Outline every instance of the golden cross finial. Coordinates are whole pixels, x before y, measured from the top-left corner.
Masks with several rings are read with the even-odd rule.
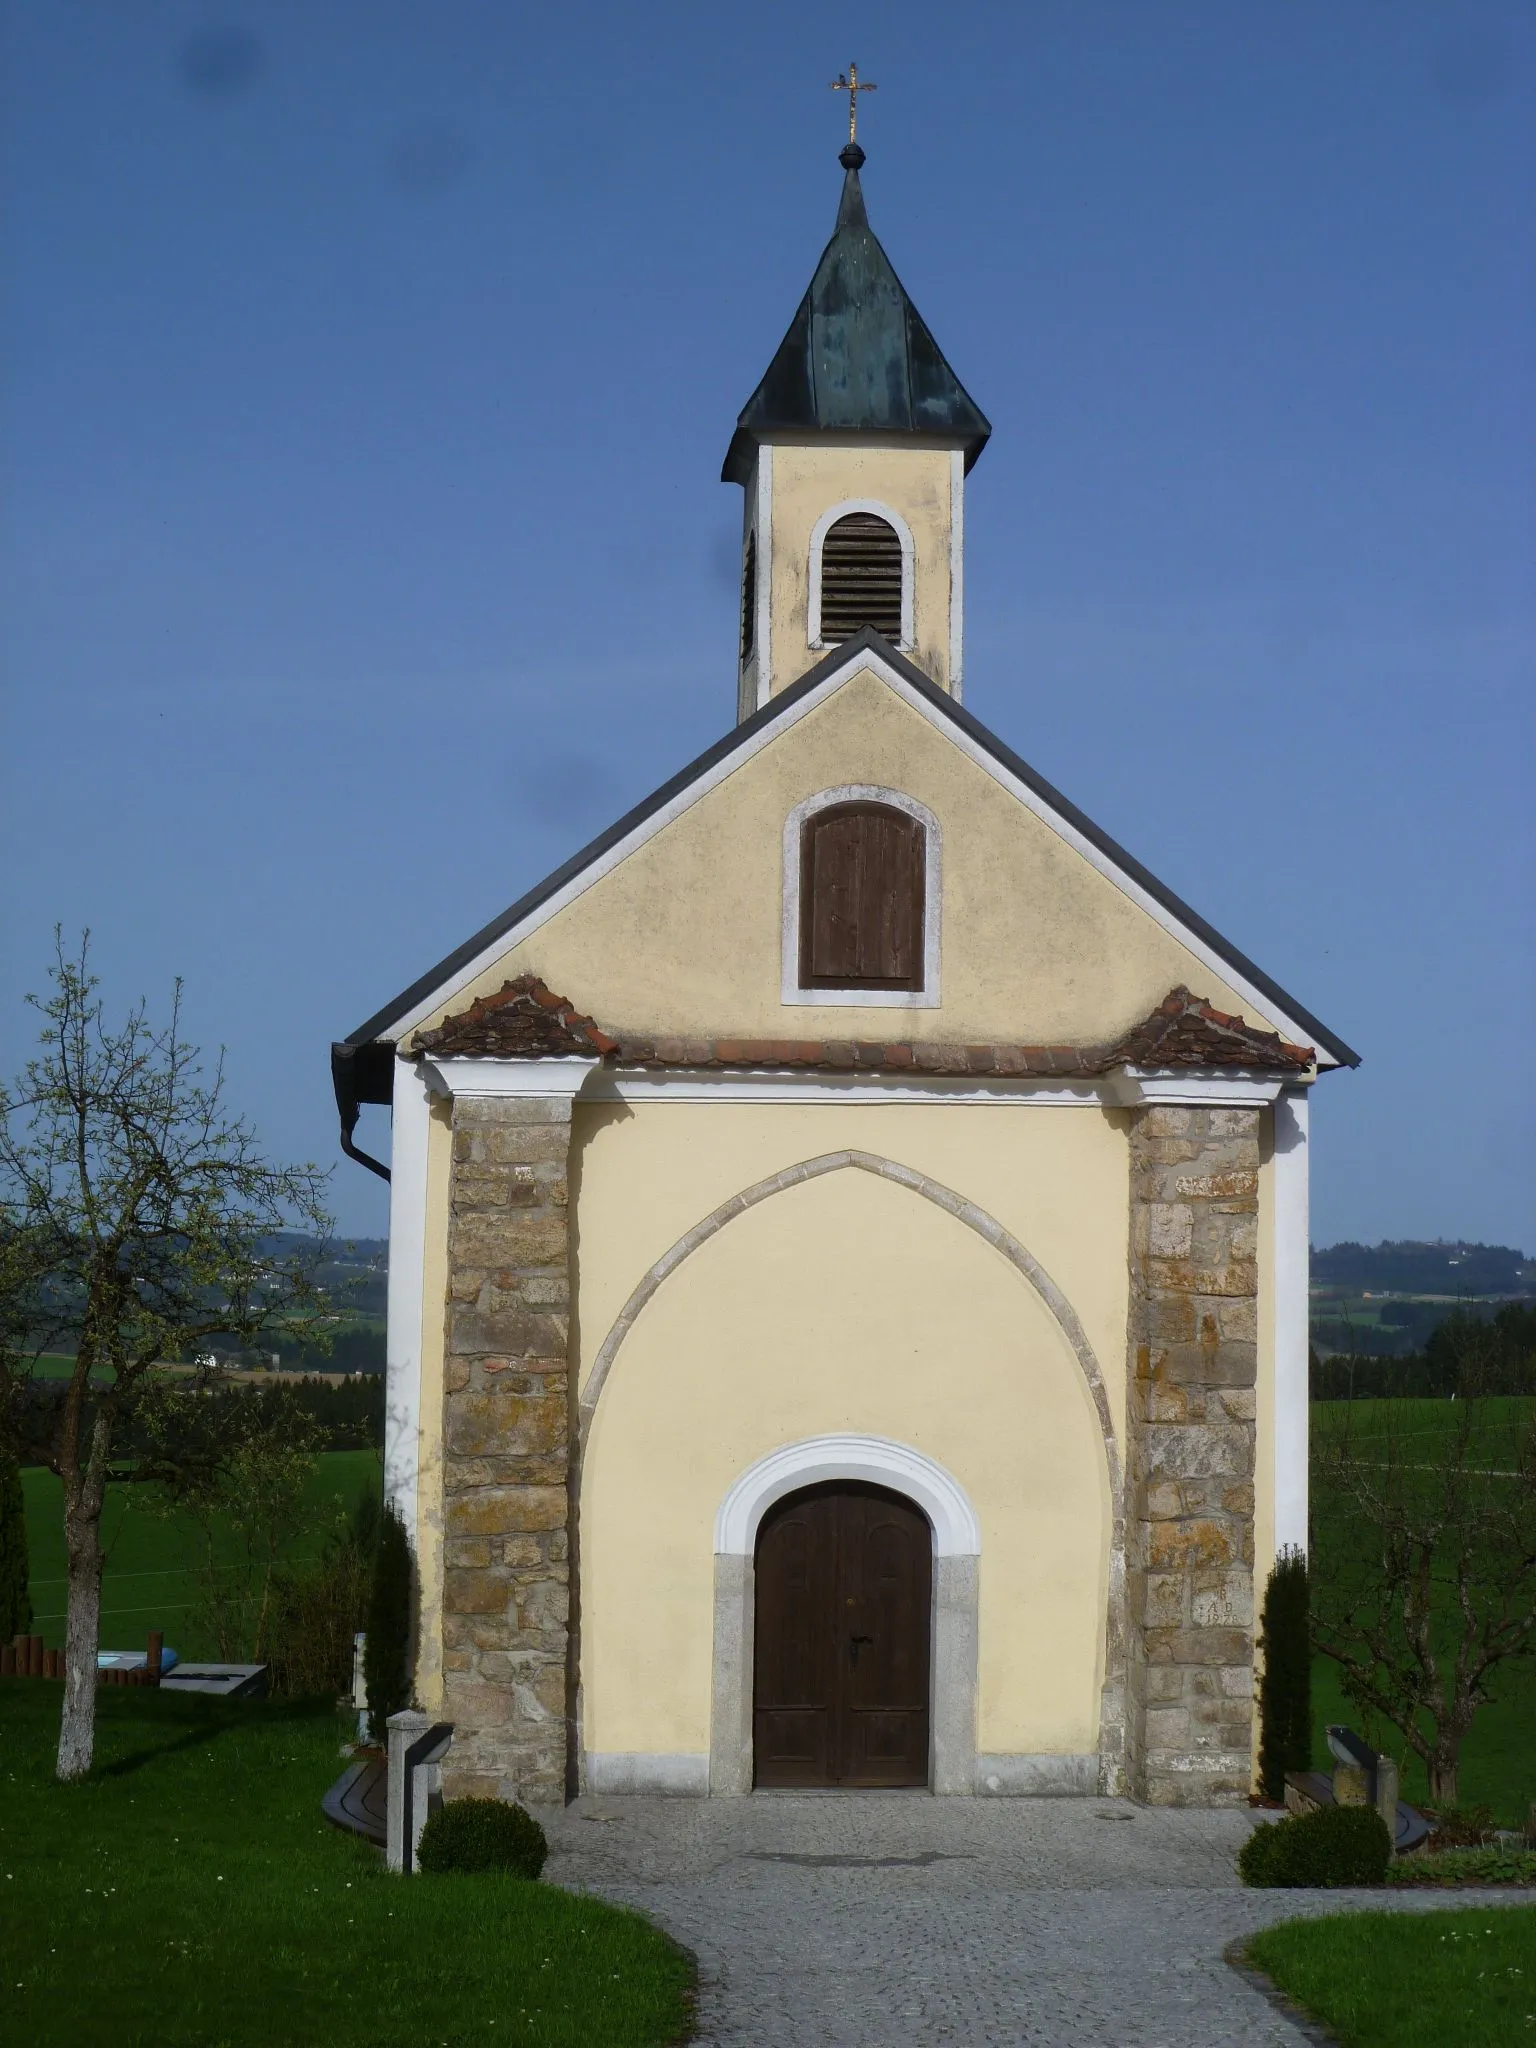
[[[847,91],[849,95],[849,143],[856,143],[857,98],[860,92],[866,92],[878,89],[874,83],[860,80],[855,63],[850,62],[847,74],[832,82],[830,89]]]

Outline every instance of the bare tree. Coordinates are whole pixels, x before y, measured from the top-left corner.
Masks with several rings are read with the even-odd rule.
[[[69,959],[57,934],[50,996],[28,998],[44,1019],[39,1051],[12,1088],[0,1087],[0,1387],[7,1416],[18,1411],[40,1354],[54,1346],[74,1353],[52,1431],[51,1464],[62,1480],[67,1568],[66,1676],[57,1767],[61,1780],[78,1779],[92,1767],[102,1568],[101,1517],[117,1449],[156,1364],[222,1337],[246,1343],[262,1331],[309,1326],[322,1305],[312,1277],[330,1223],[322,1202],[326,1176],[313,1166],[277,1167],[262,1158],[248,1124],[225,1107],[222,1059],[206,1078],[197,1051],[180,1038],[181,983],[176,983],[166,1023],[153,1025],[141,1000],[119,1028],[108,1024],[88,962],[88,937]]]
[[[1458,1392],[1450,1400],[1376,1400],[1330,1404],[1316,1431],[1312,1568],[1315,1647],[1340,1664],[1344,1693],[1362,1712],[1380,1715],[1424,1762],[1434,1802],[1456,1804],[1461,1744],[1504,1667],[1536,1648],[1536,1413],[1530,1400],[1486,1393],[1495,1365],[1491,1334],[1467,1318],[1459,1335]]]

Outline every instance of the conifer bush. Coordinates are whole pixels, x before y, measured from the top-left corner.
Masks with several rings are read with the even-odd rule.
[[[375,1488],[365,1487],[345,1525],[331,1533],[316,1564],[277,1573],[273,1579],[269,1630],[269,1689],[278,1696],[298,1697],[351,1695],[355,1634],[366,1627],[382,1508]]]
[[[1256,1828],[1238,1856],[1238,1871],[1245,1885],[1256,1888],[1334,1888],[1385,1884],[1393,1846],[1385,1823],[1374,1807],[1327,1806]]]
[[[1297,1549],[1282,1549],[1268,1578],[1261,1613],[1260,1646],[1264,1654],[1259,1693],[1259,1777],[1263,1797],[1276,1802],[1284,1800],[1285,1773],[1310,1768],[1312,1732],[1308,1570],[1305,1555]]]
[[[364,1676],[369,1722],[374,1742],[384,1743],[388,1717],[409,1705],[412,1690],[415,1642],[412,1561],[405,1525],[392,1505],[379,1518],[374,1552],[372,1579],[365,1627]]]
[[[429,1816],[421,1835],[416,1859],[421,1872],[434,1874],[503,1871],[532,1881],[540,1877],[547,1855],[547,1841],[542,1827],[520,1806],[486,1798],[469,1797],[449,1801]]]
[[[15,1635],[30,1633],[33,1617],[29,1591],[27,1530],[24,1495],[18,1466],[12,1457],[0,1450],[0,1642],[10,1642]]]

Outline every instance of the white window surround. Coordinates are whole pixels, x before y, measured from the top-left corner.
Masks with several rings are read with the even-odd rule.
[[[838,520],[850,514],[865,513],[879,517],[895,531],[902,551],[902,582],[900,650],[909,651],[914,643],[914,578],[915,548],[910,528],[898,512],[884,502],[858,497],[840,502],[823,513],[813,529],[810,544],[807,632],[807,644],[812,650],[829,646],[821,637],[822,557],[826,534]]]
[[[716,1555],[753,1556],[762,1518],[781,1499],[804,1488],[832,1480],[851,1480],[882,1485],[912,1499],[923,1511],[933,1529],[935,1555],[977,1557],[981,1551],[980,1523],[961,1485],[942,1465],[909,1445],[873,1436],[837,1433],[820,1436],[776,1448],[743,1472],[728,1489],[716,1515],[714,1542]]]
[[[942,829],[936,816],[925,805],[899,791],[872,785],[846,785],[821,791],[804,800],[789,813],[784,826],[781,937],[781,1004],[796,1006],[829,1008],[872,1007],[925,1009],[939,1007],[942,900]],[[923,962],[923,987],[919,990],[806,988],[800,986],[801,847],[803,826],[817,813],[834,806],[854,802],[882,804],[905,813],[923,826],[925,838]]]

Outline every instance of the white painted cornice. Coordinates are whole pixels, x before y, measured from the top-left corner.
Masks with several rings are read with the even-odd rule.
[[[842,1072],[688,1068],[604,1068],[595,1073],[583,1092],[583,1099],[634,1102],[653,1100],[704,1102],[876,1103],[907,1102],[1104,1106],[1103,1083],[1089,1080],[1074,1083],[1026,1077],[939,1075],[887,1070]]]
[[[422,1063],[438,1092],[452,1096],[492,1098],[575,1096],[600,1063],[595,1057],[547,1056],[511,1059],[427,1058]]]
[[[1202,1072],[1171,1070],[1149,1070],[1125,1067],[1105,1077],[1102,1083],[1107,1101],[1121,1107],[1151,1106],[1260,1107],[1275,1103],[1288,1083],[1287,1078],[1268,1076],[1242,1070]]]

